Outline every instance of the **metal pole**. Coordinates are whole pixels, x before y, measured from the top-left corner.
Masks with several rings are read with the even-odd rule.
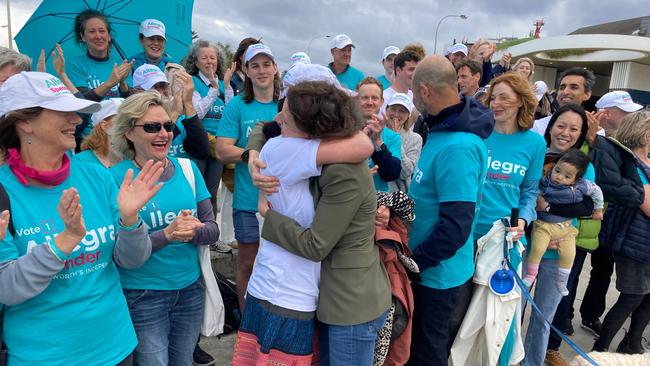
[[[11,23],[10,4],[10,0],[7,0],[7,21],[8,41],[8,47],[9,49],[13,49],[13,43],[12,36]]]
[[[447,15],[440,19],[437,25],[435,33],[434,50],[434,54],[437,54],[437,45],[438,31],[441,24],[443,20],[449,17],[453,17],[455,15]]]
[[[317,39],[324,38],[329,38],[332,36],[328,35],[323,35],[325,36],[318,36],[311,38],[308,44],[307,54],[311,57],[311,53],[310,51],[312,42]]]

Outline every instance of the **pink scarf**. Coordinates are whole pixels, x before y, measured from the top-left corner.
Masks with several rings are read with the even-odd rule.
[[[68,178],[70,171],[70,160],[68,156],[64,154],[61,168],[54,171],[39,171],[33,168],[26,166],[22,160],[20,152],[16,149],[8,149],[8,156],[7,163],[19,182],[25,186],[28,186],[28,182],[27,177],[46,185],[53,186],[59,185]]]

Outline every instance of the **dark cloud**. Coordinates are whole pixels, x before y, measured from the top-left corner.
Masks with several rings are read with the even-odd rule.
[[[493,38],[504,36],[525,37],[533,28],[535,19],[544,18],[546,23],[542,31],[542,36],[549,36],[566,34],[580,27],[645,15],[648,8],[644,0],[621,0],[613,2],[587,2],[575,0],[543,1],[504,0],[494,1],[445,0],[433,2],[429,0],[357,0],[252,1],[242,0],[218,1],[196,0],[194,4],[193,27],[201,37],[231,45],[234,50],[242,38],[247,36],[260,37],[272,48],[281,67],[286,67],[291,53],[299,51],[307,51],[310,40],[312,61],[320,63],[330,62],[329,39],[315,37],[345,33],[351,37],[357,46],[353,53],[353,64],[370,75],[379,75],[382,71],[380,61],[382,49],[390,44],[402,47],[409,42],[421,42],[429,53],[433,52],[435,28],[441,18],[448,14],[467,14],[469,19],[448,18],[442,22],[438,36],[438,49],[439,53],[455,39],[472,41],[480,37]],[[40,2],[36,0],[13,0],[12,5],[12,17],[14,21],[14,35]],[[0,44],[6,44],[6,28],[0,28]],[[6,24],[5,15],[2,10],[0,23]]]

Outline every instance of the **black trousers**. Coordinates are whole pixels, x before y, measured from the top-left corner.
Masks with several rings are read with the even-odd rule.
[[[614,259],[610,248],[601,245],[595,251],[591,253],[591,262],[592,268],[589,283],[584,296],[582,304],[580,308],[580,313],[583,320],[590,322],[600,318],[603,314],[606,308],[606,296],[609,288],[610,280],[614,270]]]
[[[407,366],[448,366],[449,352],[447,348],[449,340],[449,329],[451,318],[457,303],[460,286],[448,289],[434,289],[413,283],[414,300],[415,306],[413,318],[413,323],[411,349],[411,356]]]
[[[617,301],[607,314],[604,319],[599,339],[595,343],[594,348],[598,350],[606,350],[614,337],[631,314],[630,328],[628,334],[629,342],[633,344],[640,344],[642,335],[650,319],[650,294],[642,295],[634,295],[621,293]]]
[[[565,331],[569,319],[573,319],[574,311],[573,305],[576,295],[580,274],[582,271],[587,252],[583,249],[576,247],[576,255],[574,261],[568,280],[567,287],[569,291],[568,295],[562,298],[556,310],[553,321],[553,325],[561,331]],[[546,349],[554,350],[558,350],[561,344],[562,340],[555,332],[551,331],[549,335],[549,341]]]

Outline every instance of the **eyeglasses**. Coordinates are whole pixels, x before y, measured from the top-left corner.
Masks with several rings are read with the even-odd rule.
[[[134,127],[142,127],[145,132],[148,133],[159,133],[162,127],[167,132],[172,132],[174,129],[175,125],[176,124],[170,121],[168,122],[163,122],[165,123],[157,122],[152,122],[144,123],[140,125],[134,125]]]

